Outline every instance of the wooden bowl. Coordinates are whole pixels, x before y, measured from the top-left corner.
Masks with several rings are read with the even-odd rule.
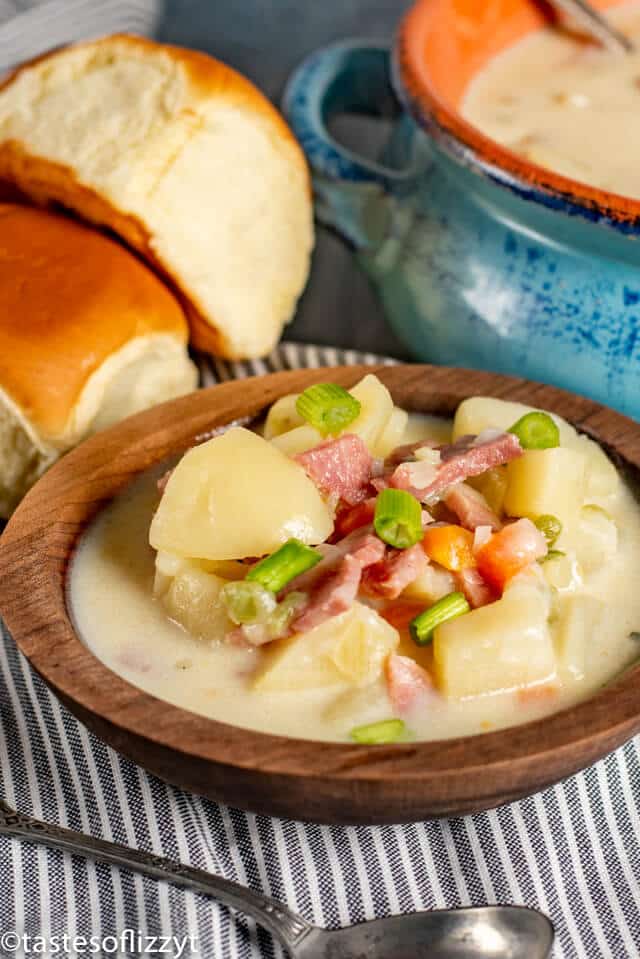
[[[640,729],[640,667],[635,667],[589,700],[542,720],[492,733],[443,741],[371,747],[338,743],[318,743],[252,732],[196,715],[160,700],[125,681],[96,659],[74,632],[67,607],[65,582],[70,557],[81,533],[98,511],[144,470],[181,451],[215,427],[246,416],[255,416],[280,396],[329,379],[350,387],[367,371],[374,371],[392,392],[397,403],[414,410],[450,415],[462,399],[479,393],[525,402],[557,412],[597,439],[636,475],[640,467],[640,430],[634,422],[591,401],[547,386],[482,372],[410,365],[294,371],[227,383],[154,408],[88,440],[56,464],[24,499],[0,540],[0,609],[19,648],[63,703],[98,737],[158,776],[181,787],[229,804],[268,814],[340,824],[399,822],[454,815],[487,809],[541,789],[596,761]]]

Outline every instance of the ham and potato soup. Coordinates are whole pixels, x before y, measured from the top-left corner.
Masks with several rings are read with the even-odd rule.
[[[370,743],[436,739],[479,733],[541,717],[589,696],[640,655],[640,592],[635,587],[635,564],[640,551],[640,512],[633,494],[601,448],[562,419],[519,404],[479,396],[462,402],[452,421],[405,413],[375,376],[367,375],[351,392],[327,383],[278,400],[255,431],[235,426],[189,450],[170,472],[146,474],[102,512],[84,536],[71,565],[69,603],[79,633],[96,656],[122,677],[159,698],[214,719],[261,731],[311,739]]]
[[[635,3],[607,11],[607,16],[634,40],[636,49],[632,54],[613,53],[557,29],[548,28],[534,33],[492,60],[474,79],[463,101],[462,112],[466,119],[488,136],[535,163],[571,178],[602,189],[640,199],[640,127],[637,120],[640,107],[640,7]]]

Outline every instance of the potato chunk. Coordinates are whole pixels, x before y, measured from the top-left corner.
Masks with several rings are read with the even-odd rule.
[[[549,596],[536,577],[518,578],[499,601],[472,611],[438,627],[435,631],[433,644],[435,673],[438,686],[444,694],[453,699],[463,699],[544,682],[554,677],[556,668],[553,644],[548,626]]]
[[[409,419],[409,415],[406,411],[399,407],[394,407],[390,417],[378,438],[375,450],[375,455],[381,458],[386,458],[393,450],[404,442],[404,438]]]
[[[454,418],[453,439],[469,434],[478,434],[487,429],[509,430],[522,416],[537,409],[521,403],[502,400],[496,398],[479,396],[466,399],[459,405]],[[575,429],[566,420],[554,413],[548,413],[557,425],[560,433],[560,442],[562,446],[570,446],[578,435]]]
[[[586,461],[586,481],[585,500],[589,503],[605,502],[618,491],[620,483],[620,476],[616,468],[604,451],[595,441],[584,435],[577,435],[573,447],[584,454]]]
[[[559,673],[563,680],[580,680],[584,678],[586,671],[595,631],[606,612],[605,603],[592,596],[583,594],[563,597],[559,602],[558,617],[555,631]]]
[[[403,598],[424,603],[426,608],[455,590],[455,581],[452,573],[448,570],[430,563],[419,576],[406,587],[402,594]]]
[[[150,528],[150,543],[153,548],[181,556],[217,560],[228,560],[270,553],[292,536],[308,544],[317,544],[325,541],[334,528],[332,512],[303,468],[255,433],[241,428],[232,428],[223,434],[189,450],[174,469]]]
[[[504,500],[504,509],[509,515],[517,517],[535,517],[546,514],[551,514],[559,518],[565,531],[576,527],[584,495],[585,479],[585,459],[581,453],[561,447],[541,450],[529,450],[508,465],[508,484]]]
[[[304,424],[274,436],[271,441],[274,446],[289,457],[293,457],[310,449],[320,444],[325,439],[319,431],[308,424]]]
[[[578,433],[574,427],[561,417],[554,413],[549,413],[559,429],[561,447],[572,450],[583,455],[585,459],[585,487],[584,492],[587,502],[600,502],[616,492],[620,481],[618,472],[601,447],[586,435]],[[465,434],[477,434],[488,428],[508,430],[519,418],[535,409],[524,404],[505,401],[490,397],[472,397],[462,402],[459,406],[454,419],[453,436],[454,440]]]
[[[394,407],[393,400],[388,390],[374,374],[368,374],[354,387],[349,391],[361,404],[359,416],[341,432],[359,435],[373,456],[383,456],[384,452],[403,442],[403,435],[409,416],[401,409]],[[277,428],[286,417],[293,418],[292,397],[283,397],[274,406],[268,416],[264,434],[272,436],[272,443],[289,456],[293,456],[317,445],[325,439],[318,430],[306,423],[282,432]]]
[[[156,569],[156,578],[154,589],[156,596],[162,603],[168,615],[196,638],[212,641],[221,641],[228,630],[233,628],[219,599],[219,594],[226,581],[212,573],[208,573],[186,560],[176,560],[171,574],[168,562],[161,563]]]
[[[265,423],[263,434],[266,439],[271,439],[304,424],[304,420],[297,410],[296,405],[299,394],[288,394],[275,401],[269,410]]]
[[[393,400],[388,390],[374,374],[367,374],[350,392],[361,403],[361,410],[359,415],[348,427],[345,431],[359,436],[374,456],[379,455],[378,448],[378,442],[387,426],[394,412]]]
[[[576,552],[582,568],[588,573],[602,567],[616,556],[618,548],[618,529],[613,519],[601,507],[589,505],[583,508],[580,513],[580,521],[575,537]]]
[[[272,643],[265,653],[264,665],[254,683],[255,688],[262,691],[285,691],[316,688],[344,684],[353,687],[365,686],[380,679],[386,657],[397,648],[400,634],[371,608],[356,602],[351,609],[304,633],[297,634],[288,639]]]

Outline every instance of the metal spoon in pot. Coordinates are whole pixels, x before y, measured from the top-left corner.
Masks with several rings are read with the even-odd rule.
[[[630,39],[616,28],[586,0],[549,0],[550,4],[559,12],[570,16],[592,37],[598,42],[614,51],[628,53],[633,51],[634,47]]]
[[[554,938],[553,926],[548,918],[536,910],[512,906],[493,906],[422,912],[366,922],[330,932],[312,925],[276,901],[231,881],[161,857],[45,823],[15,811],[0,800],[0,835],[31,841],[133,870],[216,898],[230,908],[250,916],[274,935],[295,959],[428,959],[542,959],[548,958]]]

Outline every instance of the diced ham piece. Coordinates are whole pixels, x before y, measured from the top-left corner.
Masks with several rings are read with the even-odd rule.
[[[380,492],[389,487],[391,479],[394,473],[395,469],[387,469],[382,475],[372,478],[370,484],[376,492]]]
[[[339,510],[335,518],[334,535],[336,539],[341,539],[356,530],[369,525],[373,522],[375,511],[376,497],[370,497],[362,502],[353,506],[343,508]]]
[[[292,580],[279,594],[279,600],[294,590],[308,593],[307,603],[299,611],[290,624],[289,635],[296,631],[305,631],[350,608],[357,596],[363,569],[372,564],[379,563],[385,555],[385,544],[368,529],[356,531],[337,544],[319,547],[326,554],[316,566]],[[243,626],[228,632],[226,639],[230,643],[247,647],[258,646],[271,641],[273,637],[264,626]]]
[[[510,433],[503,433],[484,442],[477,442],[475,437],[463,437],[454,444],[440,448],[442,462],[435,468],[433,476],[424,486],[416,486],[417,467],[422,467],[423,463],[404,463],[396,468],[389,481],[391,486],[411,492],[424,502],[435,499],[447,488],[472,476],[478,475],[493,467],[506,463],[522,455],[523,451],[516,436]]]
[[[354,434],[345,434],[336,439],[327,441],[311,449],[296,456],[297,462],[301,464],[309,476],[323,493],[335,495],[351,506],[367,498],[369,481],[372,475],[373,459],[362,439]]]
[[[363,569],[355,556],[349,554],[341,559],[335,570],[322,580],[310,596],[307,604],[292,622],[292,629],[297,632],[307,631],[327,620],[351,608],[357,596]]]
[[[500,519],[490,507],[482,494],[465,483],[459,483],[449,488],[444,497],[444,503],[456,516],[462,526],[472,531],[481,526],[487,526],[496,531],[503,527]]]
[[[363,575],[362,590],[370,596],[388,599],[396,599],[424,570],[429,562],[420,543],[404,550],[389,550],[382,561],[368,567]]]
[[[307,602],[294,619],[291,625],[292,631],[305,631],[348,609],[356,599],[363,570],[369,566],[380,562],[385,555],[386,545],[368,527],[354,532],[336,544],[322,547],[325,555],[315,567],[292,580],[280,594],[280,598],[293,590],[309,593]]]
[[[462,592],[472,608],[477,608],[488,604],[492,602],[497,598],[482,576],[475,567],[469,567],[454,574],[457,587]]]
[[[359,564],[361,569],[378,562],[384,557],[386,547],[384,543],[372,533],[372,527],[366,527],[355,531],[335,544],[329,544],[318,547],[324,554],[322,560],[309,570],[299,575],[289,582],[278,596],[282,597],[293,591],[310,592],[325,578],[336,569],[342,559],[348,555],[353,556]]]
[[[389,697],[395,712],[401,715],[405,714],[419,705],[433,689],[433,683],[428,672],[423,668],[412,658],[392,653],[387,660],[385,670]]]

